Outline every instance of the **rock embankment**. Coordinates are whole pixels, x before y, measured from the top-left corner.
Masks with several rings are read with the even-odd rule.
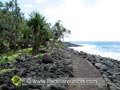
[[[64,47],[66,48],[71,47],[81,46],[83,45],[78,45],[71,43],[67,42],[63,42]]]
[[[0,73],[0,90],[31,90],[64,90],[66,89],[66,85],[62,84],[54,85],[24,85],[21,87],[17,87],[12,84],[11,79],[14,75],[17,75],[21,77],[22,78],[30,78],[34,79],[38,78],[42,79],[53,78],[53,79],[58,78],[70,78],[68,77],[72,76],[72,61],[70,56],[66,56],[64,50],[56,50],[55,52],[50,55],[47,54],[42,57],[35,57],[23,56],[23,55],[16,58],[16,62],[12,63],[9,62],[9,63],[0,64],[0,70],[2,69],[15,68],[15,70],[10,71],[12,72]],[[47,61],[48,58],[51,61]]]

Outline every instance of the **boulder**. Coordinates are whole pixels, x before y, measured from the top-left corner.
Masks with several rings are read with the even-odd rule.
[[[100,69],[103,65],[100,63],[95,63],[95,66]]]
[[[21,86],[17,87],[16,90],[30,90],[28,86],[26,85]],[[14,90],[15,90],[15,89],[14,89]]]
[[[74,77],[74,75],[72,71],[70,71],[68,72],[69,76],[70,77]]]
[[[0,86],[1,87],[0,90],[9,90],[9,87],[5,84],[4,84]]]
[[[107,67],[101,63],[95,63],[95,65],[97,68],[102,70],[105,71],[107,70]]]
[[[66,90],[66,87],[64,85],[60,85],[56,84],[58,85],[52,85],[50,86],[50,90]]]
[[[48,51],[44,50],[40,50],[39,53],[46,53]]]
[[[19,62],[25,61],[27,59],[23,56],[20,57],[20,56],[16,58],[16,61]]]
[[[51,55],[47,54],[45,54],[44,56],[43,54],[42,61],[42,62],[46,64],[50,63],[54,63],[54,60]]]
[[[114,83],[110,82],[108,82],[108,83],[110,90],[120,90],[120,87],[116,86]]]
[[[51,90],[51,88],[47,86],[43,86],[40,90]]]
[[[113,86],[109,86],[110,90],[118,90]]]
[[[21,68],[17,74],[21,76],[26,76],[24,75],[26,71],[26,68]]]
[[[32,71],[29,73],[34,76],[35,74],[36,76],[36,72]]]
[[[4,83],[3,80],[0,80],[0,85],[2,85]]]
[[[11,90],[15,90],[15,86],[13,85],[10,87],[8,88]]]

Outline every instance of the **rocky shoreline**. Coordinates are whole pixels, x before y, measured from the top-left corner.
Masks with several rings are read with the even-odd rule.
[[[80,56],[81,57],[86,59],[90,62],[99,70],[102,75],[104,79],[107,83],[108,88],[111,90],[120,90],[120,61],[118,61],[114,59],[104,57],[97,55],[88,54],[88,53],[82,51],[80,52],[74,51],[72,48],[71,51],[75,53],[75,54]]]
[[[40,85],[24,85],[20,87],[16,87],[16,86],[12,84],[11,78],[15,75],[16,75],[22,78],[42,79],[53,78],[51,79],[62,78],[68,78],[73,76],[72,71],[73,70],[72,66],[72,62],[71,57],[66,55],[64,51],[65,50],[61,50],[57,49],[55,52],[50,55],[46,54],[42,57],[33,57],[25,56],[23,55],[16,58],[16,62],[14,63],[10,63],[10,62],[2,64],[0,64],[0,70],[2,69],[15,68],[15,69],[9,72],[4,73],[0,73],[0,90],[66,90],[66,85],[64,84],[52,84],[44,85],[46,84]]]
[[[30,77],[34,79],[39,79],[37,78],[43,79],[50,78],[54,79],[59,78],[67,78],[74,77],[73,74],[73,69],[71,56],[66,53],[66,51],[71,52],[75,54],[79,57],[85,58],[85,59],[89,61],[100,71],[108,86],[110,90],[120,90],[120,62],[116,60],[96,55],[89,54],[85,52],[81,51],[81,52],[74,51],[73,49],[68,49],[68,47],[75,46],[79,46],[69,43],[65,44],[64,45],[64,49],[57,49],[50,55],[46,54],[42,57],[35,57],[25,56],[23,55],[16,58],[16,62],[14,63],[10,63],[10,62],[2,64],[0,64],[0,71],[1,69],[16,68],[12,70],[12,71],[4,73],[0,73],[0,90],[38,90],[65,90],[67,89],[67,85],[65,84],[57,84],[39,85],[24,85],[21,87],[16,87],[16,86],[12,84],[11,79],[14,75],[17,75],[23,78],[28,78]]]

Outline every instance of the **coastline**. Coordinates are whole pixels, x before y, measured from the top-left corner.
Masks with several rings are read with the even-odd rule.
[[[99,55],[91,54],[90,54],[86,52],[81,51],[79,52],[75,50],[71,49],[75,54],[87,60],[93,64],[99,71],[102,75],[104,79],[107,83],[107,87],[108,86],[110,90],[120,90],[120,61],[118,61],[115,59],[110,58],[106,57],[103,57]]]
[[[80,52],[79,55],[84,58],[91,62],[100,72],[102,75],[104,79],[107,83],[109,88],[111,89],[109,90],[120,90],[120,61],[117,61],[117,60],[104,57],[97,55],[88,54],[84,52]]]
[[[9,62],[5,64],[0,64],[0,68],[16,68],[16,69],[10,72],[4,73],[5,74],[0,73],[0,88],[1,90],[5,90],[1,88],[7,88],[7,90],[15,90],[16,87],[12,84],[11,79],[12,76],[17,75],[24,78],[28,77],[37,78],[70,78],[74,77],[73,68],[72,63],[73,65],[73,60],[76,58],[82,58],[87,61],[87,60],[97,68],[102,75],[102,76],[107,83],[107,87],[111,88],[109,89],[112,90],[119,90],[120,88],[120,76],[119,78],[120,72],[120,62],[115,60],[99,56],[90,54],[83,52],[79,52],[72,49],[67,48],[73,46],[80,46],[71,43],[67,43],[65,47],[62,49],[56,49],[54,53],[52,54],[51,55],[54,60],[55,61],[47,64],[46,64],[42,62],[42,58],[40,57],[35,57],[23,56],[16,58],[16,62],[15,63],[11,63]],[[62,84],[56,84],[54,85],[45,85],[41,86],[27,85],[26,85],[21,88],[26,88],[22,90],[32,90],[37,89],[44,90],[48,89],[46,90],[67,90],[66,87],[66,85]],[[71,57],[70,54],[69,53],[70,53],[75,54],[73,55]],[[18,87],[16,88],[21,90],[20,87]],[[90,72],[92,73],[92,69]],[[76,56],[76,57],[73,56],[75,55]],[[83,73],[85,72],[84,70]],[[91,88],[90,90],[92,90]],[[105,90],[107,90],[106,88]],[[10,88],[12,89],[9,89]]]
[[[99,55],[103,57],[112,58],[116,60],[120,61],[120,48],[119,50],[120,46],[120,42],[114,41],[109,42],[107,41],[83,41],[85,42],[80,41],[78,42],[72,42],[75,44],[79,45],[83,45],[83,47],[70,47],[75,49],[74,50],[87,52],[89,54]]]

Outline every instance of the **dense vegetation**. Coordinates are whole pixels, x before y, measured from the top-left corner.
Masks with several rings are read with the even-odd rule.
[[[52,27],[51,24],[48,22],[47,22],[46,18],[38,12],[34,12],[34,11],[30,14],[30,18],[28,19],[25,18],[23,13],[22,13],[20,8],[17,2],[17,0],[12,0],[5,3],[2,3],[0,0],[0,54],[6,53],[6,52],[10,51],[14,51],[27,48],[32,48],[32,54],[35,55],[39,52],[40,47],[43,46],[48,47],[48,42],[52,42],[54,45],[57,42],[61,42],[62,39],[68,34],[70,34],[70,31],[68,30],[62,25],[60,20],[58,20]]]

